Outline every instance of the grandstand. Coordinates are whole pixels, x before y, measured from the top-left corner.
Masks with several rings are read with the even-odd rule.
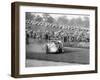
[[[51,39],[55,40],[58,39],[56,40],[60,40],[66,45],[64,46],[73,47],[80,47],[89,48],[89,31],[90,33],[88,26],[87,28],[83,26],[79,26],[78,24],[78,26],[70,25],[62,25],[55,23],[50,23],[43,21],[41,21],[29,20],[27,18],[26,23],[26,35],[29,35],[27,36],[34,39],[45,40],[45,35],[49,36],[48,37],[47,40],[53,40]],[[87,46],[83,46],[86,44],[88,44]]]

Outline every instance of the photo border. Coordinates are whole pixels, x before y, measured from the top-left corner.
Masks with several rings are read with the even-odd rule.
[[[11,20],[11,27],[12,25],[11,30],[11,76],[17,78],[29,77],[33,77],[48,76],[52,76],[61,75],[65,75],[80,74],[93,73],[97,73],[98,69],[97,71],[97,55],[98,57],[97,52],[97,48],[98,50],[97,43],[98,45],[97,40],[97,29],[98,31],[97,27],[98,23],[97,25],[97,12],[98,14],[97,7],[95,6],[88,6],[72,5],[67,5],[55,4],[39,3],[19,2],[13,2],[11,5],[11,17],[12,15]],[[20,25],[19,16],[20,16],[19,11],[20,6],[33,6],[46,7],[65,8],[80,9],[81,9],[95,10],[95,70],[83,71],[66,72],[60,72],[50,73],[34,74],[25,74],[21,75],[19,74],[20,70],[20,69],[19,65],[20,67],[19,61],[20,63],[19,56],[20,58],[19,53],[19,49],[20,51],[19,46],[20,45],[19,42],[20,39],[19,34],[20,36],[19,23]]]

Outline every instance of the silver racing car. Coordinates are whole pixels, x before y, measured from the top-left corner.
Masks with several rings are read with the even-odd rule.
[[[59,40],[51,40],[53,41],[48,41],[50,42],[46,43],[46,53],[57,54],[58,53],[59,54],[64,52],[63,47],[63,43]]]

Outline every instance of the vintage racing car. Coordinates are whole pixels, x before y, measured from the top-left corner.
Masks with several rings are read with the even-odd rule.
[[[53,54],[59,54],[64,52],[63,47],[63,43],[59,40],[52,40],[46,43],[46,53]]]

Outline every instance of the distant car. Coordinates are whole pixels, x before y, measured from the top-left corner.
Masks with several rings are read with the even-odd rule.
[[[46,43],[46,53],[57,54],[55,53],[59,54],[63,52],[64,52],[63,49],[63,43],[59,40],[51,40],[53,41],[48,41],[50,42]]]

